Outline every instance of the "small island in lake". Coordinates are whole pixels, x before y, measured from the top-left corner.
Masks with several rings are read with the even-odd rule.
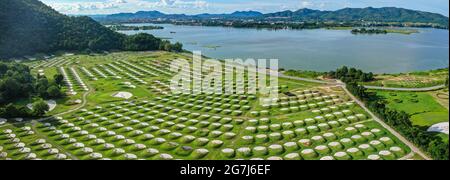
[[[354,34],[385,34],[392,33],[405,34],[407,35],[415,33],[419,33],[419,31],[418,30],[404,29],[370,29],[362,28],[360,29],[355,29],[351,30],[351,33]]]
[[[151,30],[164,29],[164,27],[158,26],[151,26],[153,25],[145,26],[133,26],[123,25],[119,24],[121,25],[111,25],[108,27],[112,30],[117,31],[132,31],[147,30]]]

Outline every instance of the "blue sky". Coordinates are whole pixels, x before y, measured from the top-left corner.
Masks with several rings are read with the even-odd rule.
[[[284,10],[294,10],[302,8],[307,8],[325,10],[334,10],[349,7],[366,7],[370,6],[375,7],[399,7],[438,13],[448,16],[449,12],[449,0],[40,0],[59,11],[66,14],[108,14],[122,12],[130,12],[154,10],[158,10],[167,13],[182,13],[187,14],[210,13],[228,13],[240,10],[254,10],[266,13]]]

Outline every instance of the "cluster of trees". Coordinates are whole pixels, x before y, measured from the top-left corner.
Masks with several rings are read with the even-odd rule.
[[[370,29],[362,28],[360,29],[354,29],[350,32],[353,34],[387,34],[388,32],[387,30],[379,29]]]
[[[164,40],[162,41],[161,42],[159,48],[161,50],[175,52],[182,52],[183,50],[183,45],[181,43],[177,42],[175,44],[171,44],[170,41]]]
[[[415,126],[411,123],[410,116],[406,112],[402,111],[398,111],[394,109],[388,108],[384,99],[376,95],[376,93],[368,91],[362,86],[358,84],[359,78],[349,78],[347,82],[347,89],[353,94],[363,101],[368,107],[372,111],[376,114],[388,124],[399,132],[411,141],[422,149],[426,151],[433,159],[440,160],[449,160],[449,146],[448,142],[444,142],[441,137],[435,135],[435,134],[427,132],[425,127],[421,127]]]
[[[63,76],[60,74],[56,74],[51,82],[46,78],[48,77],[38,75],[37,78],[35,88],[36,95],[42,98],[48,99],[53,98],[60,98],[64,96],[64,94],[61,89],[63,85]]]
[[[123,49],[129,51],[135,51],[156,50],[160,50],[176,52],[181,52],[183,47],[183,45],[182,44],[178,42],[174,44],[171,44],[170,41],[164,40],[157,38],[152,35],[144,33],[139,33],[139,34],[128,36],[125,40],[123,44]]]
[[[30,93],[34,90],[34,84],[35,80],[33,76],[32,76],[28,67],[24,65],[15,63],[4,63],[0,62],[0,104],[5,104],[24,97],[29,97]]]
[[[134,51],[149,50],[160,50],[161,39],[152,36],[148,34],[145,35],[141,34],[130,36],[116,32],[100,24],[89,17],[83,16],[68,16],[61,14],[37,0],[1,0],[0,5],[0,57],[5,59],[40,53],[50,53],[61,50],[64,51],[79,51],[90,52],[94,51],[98,52],[110,50],[130,50]],[[180,46],[173,44],[174,48],[168,48],[176,52]]]
[[[57,73],[53,78],[53,80],[49,80],[44,76],[38,75],[36,79],[32,76],[28,67],[22,64],[14,63],[4,63],[0,62],[0,117],[4,117],[8,118],[13,117],[27,117],[43,115],[42,105],[37,106],[31,111],[23,105],[14,105],[13,103],[19,100],[28,98],[35,99],[39,99],[60,98],[64,96],[64,94],[61,90],[63,83],[63,76]],[[41,100],[36,101],[40,102]]]
[[[338,69],[335,71],[331,71],[327,74],[329,78],[339,79],[345,83],[356,82],[366,82],[373,81],[374,79],[374,75],[372,72],[366,73],[361,70],[353,68],[349,68],[345,66],[342,66],[344,67]]]
[[[49,109],[49,105],[44,100],[40,99],[39,99],[32,103],[33,108],[32,110],[25,106],[21,105],[15,105],[11,103],[8,104],[4,106],[0,106],[0,117],[5,118],[14,118],[19,117],[23,118],[36,117],[40,117],[46,114],[46,113]]]

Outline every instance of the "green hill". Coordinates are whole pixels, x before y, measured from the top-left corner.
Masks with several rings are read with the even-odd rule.
[[[292,20],[309,21],[326,21],[349,22],[357,22],[361,21],[372,22],[414,23],[429,23],[438,25],[444,27],[448,27],[449,18],[439,14],[427,12],[412,10],[401,8],[390,7],[376,8],[368,7],[366,8],[348,8],[342,9],[335,11],[322,11],[306,9],[301,9],[295,12],[291,11],[286,11],[274,13],[265,14],[265,18],[287,18]]]
[[[38,0],[0,0],[0,58],[8,58],[17,57],[39,53],[48,53],[60,50],[71,51],[82,51],[86,50],[95,51],[111,50],[115,49],[120,50],[152,50],[159,49],[161,43],[169,43],[147,34],[130,37],[113,31],[103,26],[89,17],[84,16],[78,17],[73,17],[64,15],[54,10]],[[143,47],[144,49],[135,48],[131,49],[127,49],[127,47]],[[152,46],[147,46],[144,44],[157,44]]]

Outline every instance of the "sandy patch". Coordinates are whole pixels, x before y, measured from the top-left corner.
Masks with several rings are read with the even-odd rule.
[[[49,112],[55,109],[57,105],[56,101],[52,100],[48,100],[46,101],[49,107],[49,111],[47,112]],[[27,107],[32,110],[33,108],[33,107],[32,103],[28,104],[27,103]]]
[[[111,96],[119,98],[128,99],[132,97],[133,95],[132,93],[126,92],[119,92],[114,94]]]
[[[437,132],[444,133],[448,135],[449,133],[449,122],[442,122],[444,123],[439,123],[432,126],[428,129],[428,132]]]

